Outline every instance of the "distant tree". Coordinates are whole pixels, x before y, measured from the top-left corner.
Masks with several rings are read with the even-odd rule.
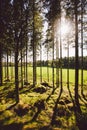
[[[40,5],[40,1],[38,1],[38,2],[33,0],[32,3],[32,33],[31,37],[32,35],[31,40],[31,48],[33,51],[33,85],[34,87],[37,81],[36,74],[36,59],[38,47],[40,44],[41,37],[41,33],[43,26],[43,21],[42,23],[43,19],[41,15],[40,10],[41,6]]]
[[[2,74],[3,76],[2,67],[2,62],[3,54],[5,53],[6,55],[6,51],[7,45],[7,43],[9,47],[10,43],[12,37],[10,35],[10,39],[9,37],[10,31],[11,33],[10,22],[11,18],[9,12],[10,14],[11,9],[10,11],[11,7],[11,5],[10,0],[5,1],[5,0],[4,1],[0,0],[0,33],[1,31],[0,36],[0,73],[1,71],[0,78],[0,83],[2,86],[2,79],[3,81]],[[8,42],[9,40],[9,44]]]

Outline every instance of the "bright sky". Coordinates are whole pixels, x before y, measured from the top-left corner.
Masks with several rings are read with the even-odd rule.
[[[55,29],[56,27],[55,32],[56,34],[58,39],[59,39],[60,33],[61,31],[61,42],[63,47],[62,48],[62,57],[67,57],[67,49],[64,48],[64,46],[65,42],[67,47],[67,40],[68,38],[71,45],[71,40],[73,39],[74,33],[75,32],[74,29],[74,25],[73,21],[69,20],[66,20],[65,17],[62,17],[61,20],[61,26],[58,25],[60,24],[56,22]],[[75,47],[72,48],[70,44],[69,49],[69,55],[70,57],[75,56]],[[42,55],[42,60],[47,60],[47,56],[46,49],[43,47],[42,53],[43,57]],[[47,23],[45,23],[44,28],[44,34],[47,28]],[[51,53],[53,52],[49,52],[50,56],[49,57],[50,61],[52,58],[52,54]],[[81,56],[81,48],[79,48],[79,56]],[[87,54],[86,55],[86,50],[82,51],[84,52],[84,56],[86,56]],[[56,58],[56,56],[55,54],[54,58]],[[56,51],[55,53],[56,55]]]

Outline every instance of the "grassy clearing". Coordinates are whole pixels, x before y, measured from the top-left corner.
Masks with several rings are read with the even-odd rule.
[[[38,130],[45,129],[49,130],[48,125],[50,124],[52,117],[53,113],[53,109],[58,96],[58,94],[59,90],[57,89],[53,95],[50,95],[51,94],[52,90],[52,88],[47,87],[46,90],[47,91],[42,93],[38,92],[35,92],[33,88],[30,91],[29,88],[31,86],[26,86],[21,90],[20,91],[20,101],[16,106],[15,102],[14,85],[15,84],[9,83],[8,83],[1,87],[0,88],[1,89],[0,93],[1,97],[0,95],[0,128],[4,130],[7,130],[8,128],[13,129],[13,128],[17,130],[30,130],[30,129],[34,130]],[[57,107],[62,107],[62,108],[64,116],[62,115],[60,118],[58,115],[56,116],[57,124],[55,122],[55,125],[53,127],[49,126],[53,130],[64,130],[69,129],[71,130],[71,128],[73,125],[74,124],[75,126],[75,119],[73,113],[74,112],[70,112],[71,117],[65,114],[66,110],[68,113],[68,109],[63,105],[63,107],[61,104]],[[51,96],[50,97],[48,101],[46,103],[46,100],[49,95]],[[68,94],[64,93],[64,97],[68,96],[66,95]],[[37,89],[40,85],[39,83],[39,86],[36,86]],[[38,115],[38,116],[36,116],[37,114],[36,114],[38,111]],[[40,106],[41,110],[39,110],[39,108]],[[66,118],[67,120],[67,125],[66,122]],[[35,119],[33,120],[32,120],[33,118]],[[60,112],[61,114],[61,111]],[[61,123],[58,123],[59,122]]]
[[[73,111],[73,105],[71,99],[69,95],[69,91],[68,91],[66,83],[67,81],[67,70],[65,69],[63,69],[63,88],[64,90],[61,97],[59,104],[57,105],[56,118],[55,122],[53,126],[50,126],[50,124],[52,117],[53,113],[53,109],[55,105],[55,103],[58,97],[60,88],[57,88],[54,93],[53,95],[52,92],[52,87],[51,83],[46,86],[46,87],[40,84],[40,69],[38,66],[37,71],[37,79],[38,83],[35,88],[31,88],[32,85],[32,67],[29,67],[28,70],[28,74],[29,80],[31,83],[31,84],[23,87],[23,89],[20,89],[19,94],[20,92],[20,102],[17,104],[15,104],[15,92],[14,79],[13,75],[14,73],[15,72],[11,73],[13,69],[12,68],[10,69],[9,67],[10,78],[13,78],[12,82],[5,82],[3,86],[0,87],[0,129],[3,130],[9,130],[13,129],[18,130],[78,130],[77,126],[76,128],[75,117]],[[70,87],[72,95],[73,97],[74,89],[74,81],[75,75],[74,77],[75,72],[74,70],[70,70]],[[43,81],[47,81],[47,68],[45,67],[42,68],[43,76]],[[84,112],[87,112],[86,107],[82,101],[81,102],[81,107]],[[52,79],[52,68],[49,68],[49,76],[50,82]],[[86,82],[87,77],[87,71],[84,71],[84,85],[87,81]],[[55,80],[56,78],[56,68],[55,70]],[[87,92],[87,88],[85,87],[86,92]],[[81,78],[81,75],[78,77]],[[5,74],[4,72],[4,76],[5,78]]]
[[[70,84],[74,84],[75,82],[75,70],[73,69],[69,69],[69,80]],[[47,67],[42,67],[42,79],[43,81],[47,81],[48,83],[48,78]],[[32,82],[33,78],[32,80],[33,74],[33,68],[32,67],[28,67],[28,78],[29,82]],[[63,72],[62,79],[65,84],[67,81],[67,69],[62,69],[62,74]],[[9,78],[14,79],[14,67],[9,67]],[[85,86],[87,83],[87,70],[84,70],[83,73],[83,80]],[[53,68],[49,67],[48,70],[49,68],[49,79],[50,83],[52,83],[52,79],[53,75],[52,76],[53,72],[52,74]],[[40,71],[40,67],[37,67],[37,82],[40,83],[40,76],[41,78]],[[3,78],[7,77],[6,76],[6,71],[4,66],[3,68]],[[56,68],[54,68],[54,80],[56,84]],[[79,84],[81,84],[81,70],[79,70]],[[19,68],[19,79],[21,74],[20,71],[20,66]],[[23,69],[23,76],[24,74],[24,67]],[[59,71],[59,76],[60,74],[60,69]]]

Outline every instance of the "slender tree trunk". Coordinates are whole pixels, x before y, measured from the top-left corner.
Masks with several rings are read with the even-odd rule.
[[[69,39],[67,37],[67,54],[68,62],[67,75],[67,86],[69,89]]]
[[[61,28],[60,31],[60,82],[61,90],[63,90],[63,86],[62,77],[62,45],[61,32]],[[61,17],[60,19],[60,28],[61,26]]]
[[[6,56],[5,58],[5,62],[4,66],[5,76],[5,80],[7,77],[7,73],[6,66],[7,68],[6,60]]]
[[[49,51],[48,46],[48,42],[47,44],[47,80],[49,83],[49,60],[48,53]]]
[[[2,85],[3,81],[3,76],[2,63],[2,42],[0,41],[0,87]],[[2,4],[3,6],[3,2],[4,1],[0,0],[0,40],[2,39],[3,29],[2,24],[1,20],[2,21],[1,17],[3,13],[3,9]]]
[[[35,36],[35,22],[34,24],[35,20],[34,22],[35,18],[35,4],[34,0],[33,1],[33,86],[35,86],[36,82],[36,49]]]
[[[11,80],[13,76],[11,75],[13,75],[12,70],[12,62],[11,51],[10,52],[10,65],[9,63],[10,67],[9,65],[10,69],[10,74]]]
[[[84,76],[82,75],[84,75],[83,70],[83,40],[84,42],[83,35],[83,17],[84,5],[82,0],[81,1],[81,93],[84,99],[87,100],[87,99],[84,94],[83,85],[83,80]]]
[[[54,85],[54,27],[52,27],[53,34],[52,35],[52,43],[53,41],[52,46],[53,50],[52,51],[52,76],[53,88],[53,90],[55,86]]]
[[[24,55],[24,84],[26,80],[26,60]]]
[[[8,48],[7,50],[7,81],[9,81],[9,66],[8,55]]]
[[[21,0],[21,39],[20,37],[21,43],[21,88],[23,88],[23,67],[22,63],[23,55],[22,51],[23,41],[23,29],[22,24],[23,16],[22,18],[23,12],[23,0]]]
[[[17,104],[19,101],[19,84],[18,71],[18,43],[17,43],[15,51],[15,88],[16,100]]]
[[[75,99],[76,111],[81,112],[79,101],[79,94],[78,89],[79,75],[79,63],[78,50],[78,15],[77,11],[78,5],[77,7],[78,3],[78,0],[75,0]]]
[[[21,49],[21,88],[23,88],[23,65],[22,64],[23,62],[22,62],[22,49]],[[21,41],[22,42],[22,41]],[[22,44],[22,43],[21,43]]]
[[[3,82],[3,76],[2,63],[2,47],[0,42],[0,86],[2,86]]]
[[[28,72],[28,36],[27,35],[28,31],[26,30],[26,82],[28,85],[28,77],[29,79]],[[29,26],[27,26],[28,24],[28,15],[26,13],[26,28]]]
[[[19,43],[18,30],[17,23],[18,25],[17,20],[18,20],[17,15],[18,11],[17,4],[17,0],[15,0],[13,1],[14,11],[14,16],[13,17],[15,25],[14,28],[14,36],[15,50],[15,89],[16,103],[20,102],[19,101],[19,84],[18,71],[18,57],[19,51],[18,53],[19,49]]]
[[[14,61],[12,56],[11,64],[12,63],[11,67],[11,71],[12,79],[14,79]]]
[[[57,37],[56,40],[56,87],[59,87],[59,45]]]
[[[26,42],[26,83],[28,83],[28,71],[27,66],[28,68],[27,63],[28,65],[27,60],[27,55],[28,51],[27,53],[28,48],[27,41]]]
[[[42,45],[40,43],[40,82],[42,82]]]

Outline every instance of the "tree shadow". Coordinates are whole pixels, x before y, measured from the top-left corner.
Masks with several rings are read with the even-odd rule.
[[[84,100],[87,101],[87,99],[84,93],[83,86],[81,86],[81,94]]]
[[[55,91],[57,88],[56,86],[55,90],[53,87],[53,89],[48,97],[47,96],[46,102],[48,102],[50,98],[55,92]]]
[[[22,130],[23,126],[23,124],[21,123],[13,123],[11,124],[2,126],[1,124],[0,129],[1,130]]]
[[[79,129],[80,130],[85,130],[87,127],[87,113],[79,113],[77,112],[75,116],[76,116],[76,122]]]
[[[37,110],[30,122],[35,121],[38,117],[41,112],[41,111],[45,109],[45,104],[44,100],[41,100],[37,102],[33,105],[37,108]]]
[[[69,94],[70,97],[72,101],[73,105],[74,107],[75,105],[74,100],[70,90],[70,87],[68,83],[67,87]]]
[[[51,126],[49,125],[45,126],[44,126],[39,129],[40,130],[53,130]]]
[[[63,91],[63,90],[62,86],[61,86],[59,95],[55,103],[55,105],[53,109],[53,113],[52,118],[50,125],[54,126],[53,125],[55,124],[56,114],[58,110],[57,107],[58,104]]]

